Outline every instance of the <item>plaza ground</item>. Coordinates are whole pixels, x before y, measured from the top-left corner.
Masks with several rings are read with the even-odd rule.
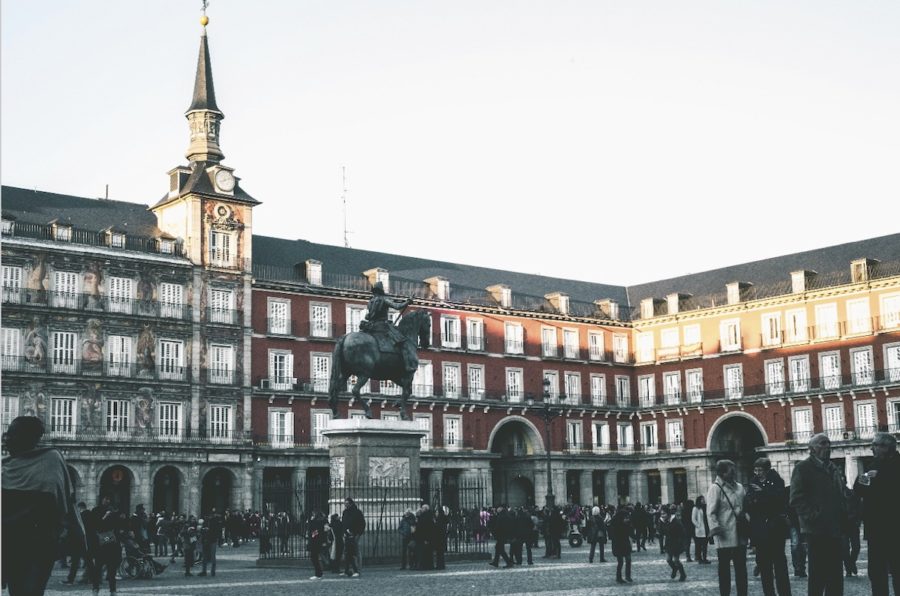
[[[652,546],[633,557],[633,584],[624,586],[615,583],[615,562],[587,564],[587,546],[575,549],[564,545],[561,560],[543,560],[541,552],[535,551],[535,565],[506,569],[487,566],[487,560],[450,563],[445,571],[399,571],[398,566],[363,567],[362,577],[353,579],[328,573],[323,580],[311,581],[312,568],[307,560],[294,567],[260,568],[256,566],[256,542],[234,549],[226,547],[219,550],[217,577],[185,577],[177,563],[152,580],[121,580],[117,591],[124,596],[222,596],[226,594],[237,596],[293,596],[299,593],[360,595],[389,594],[398,596],[500,594],[540,594],[548,596],[634,594],[669,594],[718,595],[718,588],[714,548],[710,553],[711,565],[685,564],[689,580],[683,583],[669,579],[670,570],[657,549]],[[845,595],[850,596],[870,595],[870,585],[866,576],[867,554],[864,542],[859,561],[859,577],[845,579]],[[92,594],[88,586],[67,586],[59,584],[67,571],[57,568],[46,591],[49,596],[78,596]],[[806,579],[792,578],[793,594],[806,594]],[[750,595],[762,595],[760,580],[750,576]],[[109,594],[104,583],[100,594]],[[747,565],[752,574],[752,559]]]

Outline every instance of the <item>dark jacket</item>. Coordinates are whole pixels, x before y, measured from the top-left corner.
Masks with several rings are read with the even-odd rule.
[[[403,515],[399,524],[399,533],[404,538],[408,538],[412,536],[416,526],[416,519],[413,513],[407,513]]]
[[[307,536],[311,547],[320,547],[326,543],[327,539],[327,534],[325,530],[325,519],[323,515],[319,514],[312,517],[309,522],[307,530]]]
[[[519,510],[515,516],[515,538],[520,541],[525,542],[531,541],[533,538],[535,530],[534,522],[530,514],[524,510]]]
[[[787,504],[787,494],[784,481],[776,471],[770,469],[763,480],[754,477],[749,484],[744,501],[744,510],[749,515],[750,527],[750,541],[752,545],[770,544],[774,542],[783,541],[787,538],[789,526]]]
[[[513,521],[508,511],[505,509],[494,514],[489,523],[489,529],[497,541],[508,542],[513,536]]]
[[[674,556],[679,555],[684,552],[685,541],[687,534],[683,524],[677,516],[673,517],[663,524],[663,534],[665,537],[665,550],[667,554]]]
[[[358,537],[365,531],[365,520],[363,514],[355,504],[352,504],[344,509],[341,521],[345,531],[346,532]]]
[[[796,465],[792,474],[790,492],[790,505],[796,509],[802,534],[833,537],[840,537],[846,524],[846,505],[843,493],[843,487],[846,483],[842,480],[842,474],[836,469],[832,474],[826,467],[828,462],[824,463],[811,456]]]
[[[607,540],[607,528],[605,522],[604,516],[601,512],[601,515],[592,515],[588,517],[586,528],[586,538],[589,543],[605,543]]]
[[[895,452],[880,463],[877,459],[873,468],[879,472],[869,486],[862,486],[857,482],[854,486],[854,492],[862,498],[862,504],[865,538],[870,541],[884,542],[894,545],[900,533],[900,518],[896,511],[900,493],[900,453]]]
[[[625,556],[632,552],[631,536],[633,531],[633,528],[628,517],[622,512],[617,512],[610,523],[609,530],[609,536],[611,541],[612,553],[615,556]]]

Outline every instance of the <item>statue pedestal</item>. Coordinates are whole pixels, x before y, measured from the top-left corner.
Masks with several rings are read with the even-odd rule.
[[[329,422],[328,429],[323,431],[329,442],[331,480],[332,486],[377,486],[381,485],[418,487],[420,470],[420,440],[427,433],[411,421],[360,419],[334,419]]]

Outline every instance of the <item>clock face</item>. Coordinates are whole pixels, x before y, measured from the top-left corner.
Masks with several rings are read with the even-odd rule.
[[[228,192],[232,191],[235,186],[235,180],[233,175],[228,170],[218,170],[215,175],[215,181],[218,188],[223,191]]]

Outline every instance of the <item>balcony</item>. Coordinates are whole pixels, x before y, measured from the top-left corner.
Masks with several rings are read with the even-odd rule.
[[[267,324],[266,329],[268,334],[273,335],[280,335],[289,336],[292,332],[292,322],[290,319],[280,318],[267,318],[266,321]]]
[[[145,428],[139,428],[135,425],[98,426],[57,423],[50,423],[44,438],[53,443],[67,441],[142,444],[141,445],[174,443],[185,444],[212,444],[242,446],[249,446],[251,442],[250,432],[204,428],[200,429],[171,426],[167,428],[149,426]]]
[[[742,340],[738,339],[737,341],[732,341],[724,342],[720,341],[718,345],[718,349],[719,353],[734,353],[742,351]]]
[[[332,323],[320,321],[308,321],[306,329],[306,336],[310,338],[326,339],[330,340],[338,338],[344,334],[345,328]]]
[[[899,431],[898,425],[875,426],[838,427],[827,429],[820,431],[828,436],[832,443],[845,442],[862,442],[871,440],[876,432],[891,432],[895,433]],[[818,431],[808,430],[803,431],[794,431],[786,433],[786,441],[801,444],[808,443],[812,436],[818,433]]]
[[[76,244],[103,247],[110,247],[110,241],[107,233],[74,228],[70,228],[70,234],[67,240],[57,239],[54,233],[54,225],[50,224],[46,225],[16,221],[12,226],[3,229],[2,234],[4,238],[15,237],[54,241],[67,244]],[[113,247],[117,249],[157,254],[169,254],[174,257],[185,257],[182,241],[169,241],[171,250],[167,249],[162,239],[156,238],[125,235],[123,246]]]
[[[207,307],[207,322],[212,323],[230,325],[235,325],[239,323],[239,315],[241,311],[234,309],[228,309]]]
[[[602,348],[598,346],[590,346],[588,352],[588,356],[591,361],[607,361],[610,357],[610,353]]]
[[[473,335],[471,334],[466,336],[465,343],[466,351],[482,352],[486,350],[486,343],[484,335]]]
[[[61,309],[131,315],[145,317],[176,319],[187,321],[191,319],[192,309],[189,305],[149,300],[100,296],[82,293],[54,292],[4,287],[2,294],[3,303],[26,306],[36,306]]]
[[[114,362],[86,362],[80,359],[63,359],[55,361],[44,359],[39,360],[22,356],[4,356],[0,360],[3,372],[10,373],[41,374],[45,373],[64,375],[90,377],[123,378],[131,378],[143,380],[164,380],[187,381],[191,380],[191,372],[189,367],[168,365],[151,368],[136,363]]]
[[[516,340],[506,339],[504,343],[504,350],[505,354],[510,355],[524,355],[524,342],[521,340]]]
[[[235,384],[236,376],[236,371],[230,367],[212,367],[207,369],[207,382],[211,384],[224,385],[231,385]]]

